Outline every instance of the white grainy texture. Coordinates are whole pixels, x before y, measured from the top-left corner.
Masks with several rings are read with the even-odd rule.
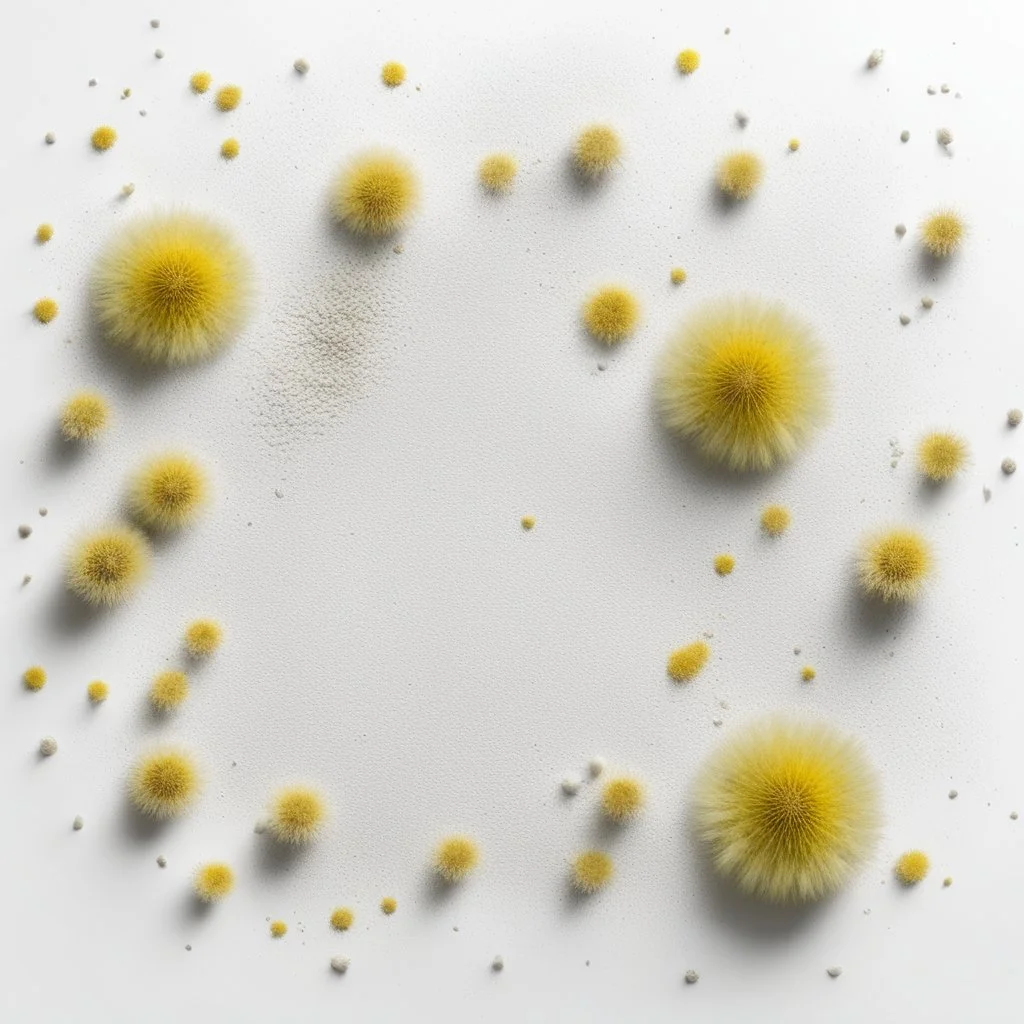
[[[338,973],[345,973],[350,965],[350,959],[344,956],[336,955],[331,958],[330,963],[332,970]]]
[[[38,746],[39,754],[44,757],[49,757],[53,755],[57,752],[58,746],[56,739],[51,736],[46,736],[41,739]]]
[[[866,62],[868,68],[871,69],[876,68],[884,60],[884,50],[876,47],[869,55]]]
[[[579,791],[581,785],[581,781],[577,775],[570,775],[563,778],[560,785],[563,793],[568,796],[575,796]]]
[[[77,831],[82,829],[84,825],[84,818],[80,815],[76,815],[72,822],[72,826],[73,830]]]
[[[939,127],[936,132],[936,139],[939,144],[945,147],[953,143],[953,135],[951,130],[946,127]]]
[[[827,968],[827,974],[832,978],[838,978],[843,972],[843,968],[840,966],[834,966]]]
[[[1024,418],[1024,412],[1018,408],[1011,408],[1007,414],[1007,422],[1010,427],[1018,427]]]
[[[1016,462],[1013,458],[1007,457],[1002,460],[1000,468],[1005,475],[1011,475],[1015,472],[1017,467]]]
[[[686,984],[690,985],[695,984],[699,981],[700,975],[696,970],[691,969],[686,971],[684,978]]]

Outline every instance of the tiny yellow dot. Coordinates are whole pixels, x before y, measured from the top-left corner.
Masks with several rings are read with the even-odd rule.
[[[674,267],[670,273],[670,279],[673,284],[678,285],[684,283],[687,279],[687,273],[682,267]]]
[[[108,698],[109,692],[109,688],[108,684],[100,680],[96,680],[89,683],[87,687],[87,696],[91,703],[98,704],[103,702]]]
[[[240,149],[240,145],[237,139],[232,137],[227,139],[221,144],[220,151],[221,156],[226,159],[231,160],[238,156]]]
[[[521,525],[524,530],[532,530],[536,524],[536,520],[534,516],[530,515],[524,515],[521,519]]]
[[[816,670],[810,666],[804,666],[801,671],[801,678],[803,682],[810,682],[814,680],[816,676]]]
[[[344,931],[350,928],[354,921],[354,913],[350,908],[344,907],[338,907],[332,913],[330,919],[330,924],[333,929],[340,931]]]
[[[387,87],[392,88],[399,86],[405,81],[406,75],[406,69],[404,65],[399,62],[391,62],[384,63],[381,72],[381,78],[383,82]]]
[[[47,674],[44,668],[39,665],[28,667],[23,674],[23,682],[26,688],[32,691],[36,691],[40,690],[45,686],[47,679]]]
[[[91,136],[91,145],[97,151],[105,151],[111,148],[117,140],[117,132],[113,127],[106,125],[98,127],[94,130]]]
[[[48,223],[41,223],[37,228],[35,234],[36,241],[41,244],[47,242],[53,237],[54,231],[53,226]]]
[[[927,854],[919,850],[913,850],[902,854],[896,863],[895,872],[897,877],[901,883],[908,886],[916,884],[923,880],[928,873],[930,866],[930,861]]]
[[[240,86],[236,85],[226,85],[217,90],[215,97],[215,103],[219,110],[223,112],[227,112],[235,110],[241,102],[242,96],[242,90]]]
[[[269,931],[272,937],[277,938],[283,937],[288,932],[288,926],[283,920],[275,920],[270,923]]]
[[[953,878],[950,876],[946,876],[943,881],[943,887],[950,887],[953,883]]]
[[[212,81],[212,76],[209,72],[203,71],[197,71],[190,77],[189,84],[192,91],[197,94],[202,94],[208,91]]]
[[[734,570],[735,564],[735,558],[729,554],[718,554],[714,560],[714,568],[717,574],[721,576],[727,576]]]
[[[789,140],[788,145],[788,149],[792,152],[796,152],[800,147],[800,140],[794,137]]]
[[[688,75],[694,72],[699,68],[701,59],[698,51],[691,49],[684,49],[677,55],[676,62],[676,66],[679,72],[684,75]]]
[[[45,324],[49,323],[58,316],[59,308],[57,303],[53,298],[45,297],[38,300],[33,307],[33,313],[38,322]]]
[[[394,897],[386,896],[381,900],[380,907],[381,911],[386,915],[391,915],[397,910],[397,901]]]

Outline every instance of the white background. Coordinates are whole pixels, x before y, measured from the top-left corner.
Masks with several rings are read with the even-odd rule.
[[[172,3],[47,2],[11,6],[0,43],[3,407],[3,695],[0,701],[4,1019],[12,1022],[233,1020],[710,1021],[1017,1021],[1021,935],[1022,786],[1019,498],[1024,476],[1002,477],[1000,459],[1024,452],[1004,413],[1024,401],[1020,298],[1022,144],[1020,20],[1008,4],[925,3],[537,4]],[[699,760],[740,723],[771,709],[807,713],[861,736],[883,779],[886,830],[873,862],[833,901],[804,911],[764,908],[712,880],[687,832],[687,794]],[[734,477],[707,470],[661,432],[652,411],[651,373],[663,338],[703,299],[739,292],[780,299],[814,325],[834,371],[833,420],[804,455],[772,477]],[[232,226],[253,257],[260,293],[250,326],[223,359],[195,369],[152,375],[123,364],[91,336],[87,273],[101,244],[134,213],[177,206],[211,213]],[[74,532],[117,513],[127,474],[144,455],[177,445],[208,460],[216,495],[201,525],[158,547],[150,582],[126,608],[93,616],[62,595],[61,558]],[[329,226],[324,190],[341,159],[378,142],[401,149],[422,175],[423,208],[401,245],[355,246]],[[619,872],[610,889],[585,903],[567,895],[568,858],[598,838],[595,785],[567,801],[557,784],[595,753],[645,778],[649,813],[610,842]],[[939,575],[912,614],[878,616],[852,592],[852,556],[862,530],[887,522],[916,523],[935,543]],[[187,742],[202,758],[207,786],[195,812],[162,828],[142,827],[124,806],[125,767],[152,740]],[[297,778],[323,785],[334,811],[324,840],[294,860],[271,853],[251,828],[274,785]],[[182,626],[200,613],[221,618],[228,637],[171,723],[149,718],[144,695],[153,673],[178,663]],[[628,283],[644,303],[643,329],[610,355],[580,333],[579,303],[605,280]],[[93,449],[70,456],[54,434],[60,401],[82,384],[110,395],[117,424]],[[961,430],[973,447],[970,471],[937,493],[920,486],[911,457],[916,436],[933,425]],[[579,190],[565,165],[577,129],[595,119],[617,125],[627,148],[621,165],[599,189]],[[762,191],[741,209],[723,210],[710,189],[715,159],[739,144],[757,149],[768,166]],[[949,203],[971,224],[965,252],[935,277],[913,241],[921,216]],[[458,891],[442,897],[427,875],[432,844],[455,829],[479,838],[482,869]],[[194,865],[217,857],[237,867],[237,892],[209,913],[197,913],[188,892]],[[494,148],[515,151],[522,167],[514,194],[495,201],[475,185],[476,163]],[[710,631],[714,659],[692,686],[674,687],[663,674],[669,650]],[[186,87],[197,68],[245,88],[242,108],[226,116]],[[893,884],[892,860],[914,846],[933,856],[933,873],[913,892]],[[777,542],[761,538],[756,517],[769,500],[792,508],[793,529]],[[61,302],[60,318],[44,328],[30,318],[31,303],[49,293]],[[389,58],[409,66],[404,87],[384,90],[378,69]],[[102,122],[120,132],[113,151],[92,153],[87,137]],[[342,902],[358,912],[351,933],[331,933],[326,918]],[[701,70],[683,80],[672,63],[684,45],[701,51]],[[24,691],[19,674],[39,662],[51,677],[42,693]],[[94,710],[83,693],[91,678],[108,680],[112,697]],[[720,550],[737,555],[736,573],[720,580],[710,562]],[[242,142],[233,164],[217,156],[227,135]],[[285,940],[269,939],[268,916],[291,924]],[[57,228],[45,248],[31,239],[43,219]],[[47,733],[61,745],[49,761],[35,753]],[[328,971],[334,953],[352,957],[346,977]],[[385,893],[400,901],[391,919],[376,910]],[[934,142],[940,125],[956,136],[948,153]],[[873,47],[887,50],[879,69],[863,70]],[[673,264],[690,273],[680,289],[667,282]]]

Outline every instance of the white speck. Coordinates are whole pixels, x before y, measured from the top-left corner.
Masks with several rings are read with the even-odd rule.
[[[278,499],[283,498],[283,491],[280,489],[275,489],[275,495]]]
[[[598,363],[596,368],[600,371],[604,371],[606,368],[607,364],[603,363]]]
[[[41,517],[45,517],[48,513],[48,507],[41,507],[38,509],[38,513]]]
[[[958,791],[955,789],[951,789],[948,794],[948,799],[952,800],[956,799],[958,795]]]
[[[156,859],[156,863],[160,868],[164,868],[166,865],[166,858],[162,855],[158,855]]]
[[[734,114],[735,119],[740,128],[745,128],[749,122],[750,118],[748,113],[741,109],[737,109]]]
[[[52,736],[47,736],[42,739],[39,744],[39,752],[41,756],[48,757],[56,753],[58,748],[57,742]]]
[[[712,724],[716,727],[720,727],[723,723],[722,724],[722,720],[723,719],[717,718],[715,719],[714,719]]]
[[[902,238],[905,234],[907,230],[905,224],[901,223],[896,224],[895,228],[895,232],[898,237]]]
[[[77,831],[82,829],[84,825],[84,820],[81,815],[77,815],[73,820],[72,826],[73,830]]]
[[[94,87],[97,85],[97,81],[95,78],[91,78],[88,82],[89,87]]]
[[[953,143],[953,135],[950,129],[943,127],[936,130],[936,139],[939,144],[946,147]]]
[[[1007,422],[1010,427],[1018,427],[1024,418],[1024,414],[1020,408],[1011,408],[1007,414]]]
[[[31,574],[24,574],[22,584],[26,585],[31,582],[32,578]]]
[[[160,27],[160,20],[156,18],[150,20],[150,24],[153,29],[156,29]]]
[[[900,135],[900,140],[904,143],[908,141],[910,137],[910,132],[904,128]]]
[[[309,62],[305,59],[300,57],[294,61],[293,67],[296,72],[303,75],[309,72],[310,67]]]
[[[56,137],[54,132],[50,131],[45,134],[44,139],[47,145],[51,145],[56,142]]]
[[[561,784],[561,788],[563,793],[568,796],[573,796],[578,793],[581,783],[580,779],[573,774],[562,779]]]
[[[1011,820],[1017,820],[1018,818],[1018,812],[1016,811],[1012,811],[1009,816]]]
[[[192,948],[191,944],[186,944],[184,948],[185,948],[186,951],[190,951],[193,949]]]
[[[1007,457],[1001,463],[1001,470],[1006,475],[1011,475],[1015,472],[1017,467],[1014,459]]]
[[[494,957],[491,964],[491,969],[496,972],[502,971],[504,967],[504,962],[503,957],[499,954]]]
[[[930,95],[935,95],[936,91],[935,87],[931,85],[930,84],[927,88],[927,93]]]
[[[349,958],[341,956],[333,956],[330,961],[330,965],[333,970],[338,973],[344,974],[348,969],[350,962]]]
[[[605,768],[607,763],[603,757],[598,756],[594,756],[589,759],[588,766],[588,771],[592,778],[596,778],[601,775]]]
[[[924,309],[929,310],[933,307],[934,303],[933,299],[927,296],[923,296],[921,300],[921,305]]]
[[[834,966],[827,969],[827,973],[830,977],[835,978],[839,977],[842,973],[842,967],[838,966]]]
[[[866,64],[869,69],[872,69],[881,64],[884,58],[884,50],[879,48],[872,51],[868,56]]]
[[[900,323],[905,326],[910,323],[910,316],[902,312],[899,317]]]
[[[139,110],[139,115],[143,117],[147,117],[147,110],[143,108]]]
[[[18,533],[21,538],[27,538],[31,535],[32,531],[32,526],[25,524],[21,524],[18,528]]]
[[[985,502],[988,502],[991,498],[992,492],[987,486],[983,486],[983,497]]]
[[[131,196],[135,190],[135,183],[127,183],[122,186],[121,191],[121,195],[125,197]]]
[[[948,94],[950,90],[949,84],[943,83],[940,87],[940,91],[944,94]]]
[[[154,52],[154,56],[158,59],[162,59],[164,56],[164,51],[158,47]]]
[[[699,973],[695,970],[691,969],[685,972],[684,979],[687,985],[691,985],[696,984],[699,980]]]

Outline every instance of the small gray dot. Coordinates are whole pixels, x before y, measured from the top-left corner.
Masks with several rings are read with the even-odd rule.
[[[895,227],[895,232],[898,237],[903,237],[906,233],[907,230],[905,224],[901,223],[897,223]]]
[[[958,797],[958,791],[955,789],[951,789],[948,794],[948,799],[953,800]]]
[[[158,59],[162,59],[164,56],[164,51],[158,47],[154,52],[154,56]]]
[[[45,757],[49,757],[55,754],[58,748],[57,741],[51,736],[47,736],[42,739],[39,744],[39,754]]]
[[[31,574],[24,574],[22,584],[26,585],[31,582],[32,578]]]
[[[1010,427],[1018,427],[1024,418],[1024,412],[1018,408],[1013,408],[1008,411],[1007,416],[1007,422]]]
[[[55,143],[56,137],[54,132],[50,131],[45,134],[44,139],[47,145],[51,145]]]
[[[940,87],[940,91],[944,94],[948,94],[950,90],[949,84],[943,83]]]
[[[88,82],[89,87],[94,87],[97,85],[97,81],[95,78],[91,78]]]
[[[684,978],[686,984],[691,985],[696,984],[699,980],[700,974],[695,970],[691,969],[686,971]]]
[[[84,825],[84,820],[81,815],[77,815],[74,819],[72,825],[73,830],[77,831],[82,829]]]
[[[904,143],[908,141],[910,137],[910,132],[904,128],[900,135],[900,140]]]
[[[496,972],[501,972],[504,968],[504,961],[502,955],[496,955],[493,959],[491,965],[491,969]]]
[[[309,72],[310,67],[309,62],[305,59],[300,57],[294,61],[293,67],[296,72],[303,75]]]
[[[827,968],[827,974],[833,978],[837,978],[841,975],[843,970],[841,966],[834,966]]]
[[[192,948],[191,944],[186,944],[185,946],[185,950],[187,951],[191,951],[193,949]]]
[[[41,517],[45,517],[48,513],[48,509],[45,507],[41,507],[38,509],[38,513]]]
[[[160,27],[160,21],[158,18],[150,19],[150,24],[153,29],[156,29]]]
[[[1017,820],[1018,818],[1018,812],[1016,811],[1012,811],[1009,816],[1011,820]]]
[[[900,322],[904,327],[910,323],[910,318],[906,313],[901,313],[899,317]]]

